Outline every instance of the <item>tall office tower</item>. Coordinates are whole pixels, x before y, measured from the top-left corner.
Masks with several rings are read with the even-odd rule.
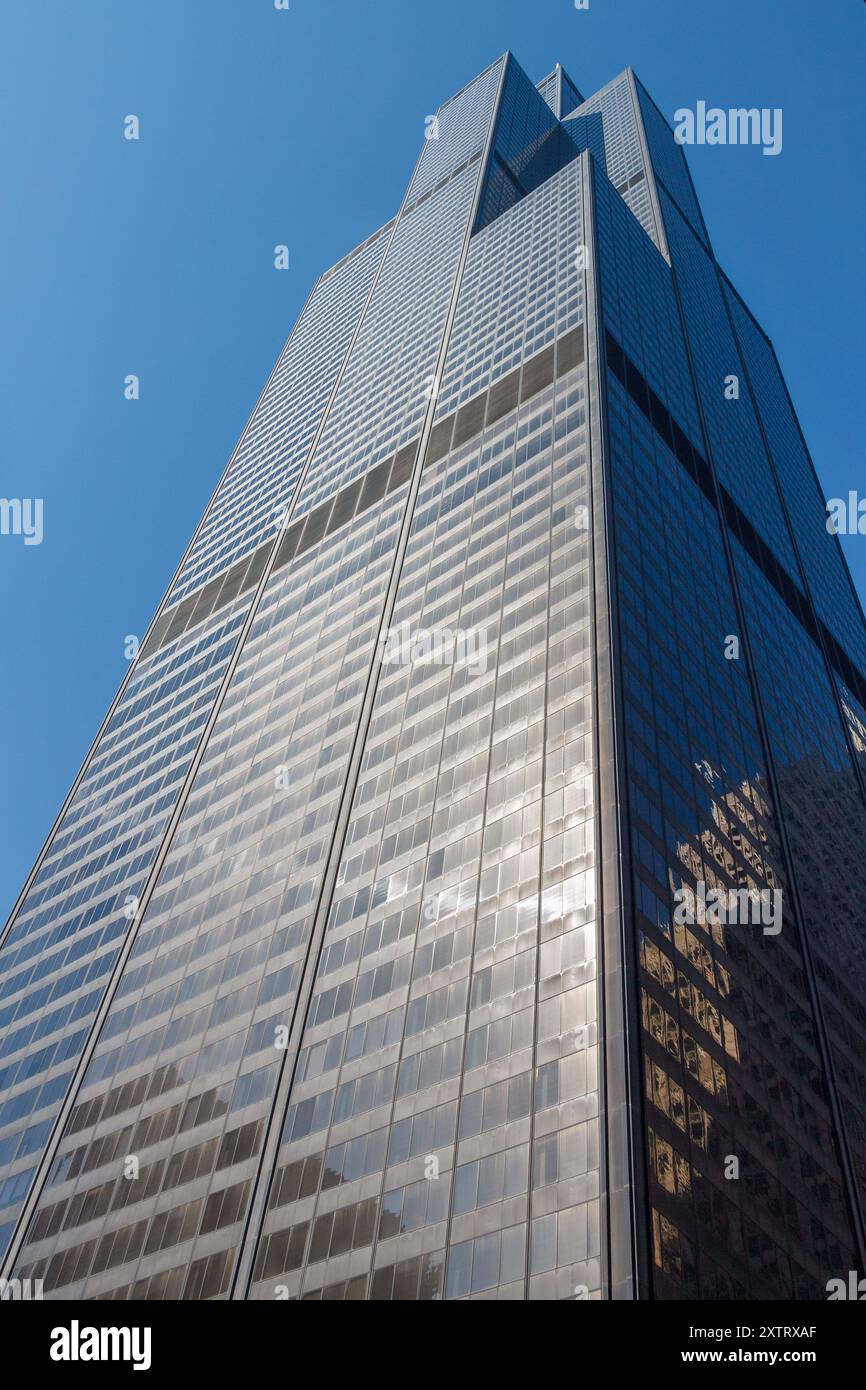
[[[1,948],[4,1275],[43,1280],[46,1297],[97,1299],[823,1299],[828,1280],[862,1269],[866,1166],[866,908],[860,861],[866,837],[866,628],[771,344],[716,262],[680,146],[631,70],[585,101],[559,66],[537,89],[506,55],[440,108],[395,218],[320,278],[308,300],[15,910]]]

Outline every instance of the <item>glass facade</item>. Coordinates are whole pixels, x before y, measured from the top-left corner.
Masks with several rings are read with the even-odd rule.
[[[395,218],[318,279],[13,914],[0,947],[0,1217],[6,1274],[42,1279],[49,1299],[402,1300],[815,1297],[862,1259],[866,1142],[862,933],[866,910],[856,851],[866,838],[866,627],[771,345],[715,261],[680,146],[630,69],[585,101],[559,65],[537,88],[508,54],[441,107]],[[681,912],[710,891],[780,905],[771,925]],[[720,388],[731,373],[742,383],[735,401]]]

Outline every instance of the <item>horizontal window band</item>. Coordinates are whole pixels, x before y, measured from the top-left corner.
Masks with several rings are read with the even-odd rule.
[[[526,361],[508,375],[496,381],[485,391],[436,424],[432,431],[424,466],[435,462],[505,416],[575,368],[583,363],[585,354],[583,326],[578,326]],[[466,432],[470,420],[473,425],[471,432]]]
[[[783,567],[746,515],[720,482],[718,488],[725,523],[807,634],[820,649],[822,640],[834,668],[862,704],[866,705],[866,681],[832,633],[816,616],[802,591]],[[707,500],[718,510],[718,502],[712,470],[707,462],[693,445],[648,383],[611,333],[606,331],[607,362],[611,371],[672,453],[696,483]]]
[[[645,172],[642,170],[623,182],[615,186],[616,192],[622,196],[625,192],[630,190],[645,180]]]
[[[459,448],[584,361],[584,333],[580,325],[433,426],[424,465],[437,462],[452,449]],[[307,514],[291,522],[279,543],[273,569],[277,572],[404,485],[411,477],[418,446],[417,438]],[[146,659],[231,601],[259,584],[273,541],[273,537],[160,617],[141,652]]]

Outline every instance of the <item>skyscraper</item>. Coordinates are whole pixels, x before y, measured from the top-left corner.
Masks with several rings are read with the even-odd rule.
[[[445,103],[431,122],[399,213],[317,281],[12,915],[0,949],[0,1208],[6,1276],[44,1280],[45,1296],[70,1299],[823,1299],[828,1281],[865,1268],[863,1207],[866,1190],[866,897],[858,860],[866,839],[866,626],[771,344],[715,260],[680,144],[631,69],[586,101],[559,65],[537,88],[508,54]]]

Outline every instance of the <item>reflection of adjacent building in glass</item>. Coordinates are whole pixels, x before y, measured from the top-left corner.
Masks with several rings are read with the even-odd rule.
[[[585,102],[559,66],[538,88],[506,56],[442,106],[396,217],[318,280],[14,912],[0,950],[0,1147],[4,1274],[43,1279],[47,1298],[528,1299],[812,1297],[861,1261],[864,1125],[862,894],[853,871],[866,828],[863,772],[866,630],[770,345],[715,262],[680,146],[630,70]],[[677,892],[699,886],[783,893],[783,929],[674,919]],[[743,389],[728,401],[721,383],[734,372]],[[826,864],[816,888],[810,855]]]

